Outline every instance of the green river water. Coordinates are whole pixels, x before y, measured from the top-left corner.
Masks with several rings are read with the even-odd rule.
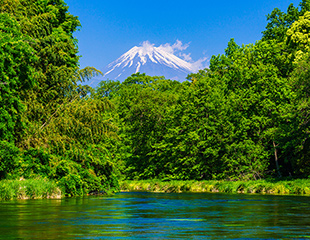
[[[68,198],[55,200],[24,200],[0,202],[0,239],[310,239],[310,197],[300,196],[285,196],[203,193],[118,193],[111,197]]]

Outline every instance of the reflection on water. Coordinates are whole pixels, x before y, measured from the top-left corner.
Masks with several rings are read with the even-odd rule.
[[[310,206],[309,197],[285,196],[250,195],[208,194],[187,193],[177,194],[135,193],[119,193],[112,197],[100,197],[74,198],[58,200],[31,200],[0,202],[0,239],[114,239],[137,239],[141,238],[152,239],[213,239],[234,238],[248,239],[252,238],[269,239],[303,239],[310,238]]]

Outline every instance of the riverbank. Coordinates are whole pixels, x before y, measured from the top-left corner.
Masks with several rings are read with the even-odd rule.
[[[34,199],[55,198],[61,198],[62,192],[55,182],[48,179],[23,179],[18,180],[4,180],[0,181],[0,200],[24,199]]]
[[[287,195],[292,194],[310,196],[310,179],[298,179],[296,180],[285,180],[281,181],[271,180],[243,181],[193,181],[180,181],[140,180],[141,181],[126,180],[120,182],[120,191],[133,192],[137,191],[154,192],[174,193],[191,192],[211,192],[232,193],[249,193],[268,194]],[[62,198],[62,192],[55,182],[47,179],[39,179],[4,180],[0,181],[0,200],[27,199]]]
[[[128,180],[120,182],[120,191],[127,191],[131,192],[135,191],[158,192],[162,192],[169,193],[173,192],[177,193],[186,192],[210,192],[233,193],[248,193],[271,194],[285,195],[289,194],[306,195],[310,195],[310,179],[299,179],[295,180],[288,180],[278,181],[274,180],[268,181],[269,180],[246,181],[212,181],[214,180],[206,181],[170,181],[148,180],[142,180],[138,181]]]

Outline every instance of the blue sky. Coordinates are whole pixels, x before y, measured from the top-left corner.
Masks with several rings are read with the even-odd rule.
[[[300,1],[293,0],[227,1],[209,1],[205,0],[177,1],[168,0],[146,1],[138,0],[134,1],[78,0],[65,0],[69,8],[70,13],[79,17],[82,27],[75,35],[79,42],[80,67],[93,66],[100,70],[131,48],[140,44],[145,41],[149,41],[157,46],[168,43],[172,45],[178,40],[185,44],[189,44],[184,53],[189,54],[194,61],[204,58],[210,59],[212,55],[223,54],[229,40],[233,37],[238,45],[253,43],[262,37],[261,33],[267,24],[266,15],[276,7],[285,12],[291,2],[297,7]]]

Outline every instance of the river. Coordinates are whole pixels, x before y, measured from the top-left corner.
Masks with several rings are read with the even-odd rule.
[[[118,193],[111,197],[95,197],[34,200],[24,200],[0,202],[0,239],[6,239],[310,239],[310,198],[301,196],[283,196],[209,193]]]

